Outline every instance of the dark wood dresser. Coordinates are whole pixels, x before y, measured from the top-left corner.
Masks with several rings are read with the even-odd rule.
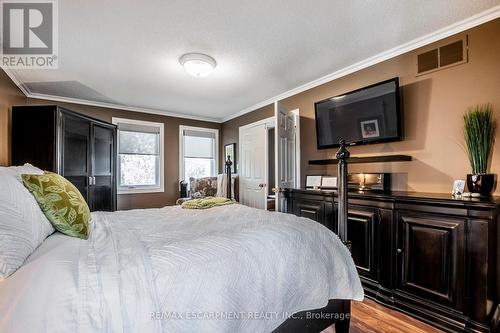
[[[500,232],[499,221],[500,198],[484,199],[454,199],[449,195],[401,192],[379,193],[350,191],[349,195],[348,216],[348,237],[352,245],[352,254],[367,296],[392,308],[397,309],[449,332],[494,332],[498,330],[500,311],[498,302],[500,298]],[[294,189],[288,192],[288,211],[298,216],[306,217],[323,224],[337,233],[337,197],[334,191]]]
[[[12,111],[12,165],[19,165],[30,163],[44,170],[60,173],[77,187],[87,202],[91,210],[114,211],[116,207],[116,126],[54,105],[45,105],[41,106],[13,106]]]

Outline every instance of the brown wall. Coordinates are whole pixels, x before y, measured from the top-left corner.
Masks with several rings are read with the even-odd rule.
[[[8,165],[10,160],[10,153],[9,149],[10,145],[10,109],[12,105],[24,104],[26,102],[26,98],[24,95],[10,79],[4,71],[0,69],[0,166]]]
[[[118,209],[148,208],[153,207],[162,207],[166,205],[174,204],[179,195],[178,185],[179,179],[179,125],[195,126],[221,129],[221,124],[187,119],[113,109],[81,105],[69,103],[63,103],[44,100],[27,98],[19,91],[12,81],[7,77],[3,71],[0,71],[0,82],[2,103],[0,111],[0,115],[1,119],[0,128],[1,139],[0,144],[0,162],[3,166],[8,164],[7,159],[10,145],[7,138],[11,137],[3,132],[8,131],[8,116],[11,106],[25,104],[29,105],[52,104],[56,104],[77,112],[105,121],[111,122],[112,117],[118,117],[164,123],[165,137],[164,136],[165,158],[165,172],[164,176],[165,186],[165,191],[161,193],[133,194],[118,195]]]
[[[402,55],[339,79],[327,83],[286,99],[282,102],[290,109],[300,109],[301,144],[301,166],[302,186],[305,182],[305,174],[336,174],[336,167],[327,168],[307,165],[310,159],[334,158],[336,149],[317,150],[314,114],[314,102],[394,77],[400,77],[404,104],[405,141],[399,142],[353,147],[351,153],[357,156],[383,154],[409,154],[415,159],[411,162],[366,164],[350,165],[350,172],[388,172],[395,173],[395,189],[425,192],[450,192],[453,179],[464,179],[470,168],[463,146],[462,129],[462,116],[467,107],[481,103],[492,103],[498,127],[490,172],[500,174],[500,18],[440,42],[434,45],[454,40],[465,34],[469,34],[469,62],[464,64],[416,77],[416,54],[420,53],[424,48]],[[494,194],[500,195],[500,185]]]
[[[264,119],[274,116],[274,105],[272,104],[251,112],[222,123],[221,146],[223,147],[227,144],[236,143],[236,148],[238,151],[239,137],[239,127]],[[220,172],[222,172],[224,163],[223,162],[224,156],[222,153],[220,156],[220,161],[219,166]],[[239,152],[236,152],[238,157]],[[235,161],[238,163],[240,161]]]

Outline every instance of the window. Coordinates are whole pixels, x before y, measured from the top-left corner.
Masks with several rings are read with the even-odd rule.
[[[218,129],[211,129],[194,127],[180,126],[180,179],[189,182],[189,177],[199,178],[203,177],[216,176],[218,172]]]
[[[164,192],[163,172],[164,168],[164,151],[163,147],[164,127],[163,123],[157,123],[119,118],[113,118],[112,122],[118,126],[118,177],[118,194],[157,192]]]

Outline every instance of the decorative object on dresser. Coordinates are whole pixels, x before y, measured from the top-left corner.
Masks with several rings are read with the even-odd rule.
[[[495,139],[496,123],[493,117],[491,104],[472,106],[464,115],[464,133],[467,151],[472,170],[472,174],[467,174],[467,185],[468,189],[473,195],[477,193],[482,196],[490,196],[494,188],[495,180],[495,175],[487,173]]]
[[[422,320],[448,332],[494,332],[499,325],[500,311],[500,271],[497,248],[500,243],[500,198],[457,199],[448,194],[423,194],[407,192],[364,192],[352,191],[348,193],[349,199],[347,225],[347,237],[351,244],[352,255],[362,282],[366,296]],[[289,196],[288,211],[298,216],[310,218],[337,232],[337,213],[339,201],[335,192],[309,189],[291,189]]]
[[[389,191],[391,188],[391,173],[353,173],[348,175],[348,182],[349,188],[360,190],[368,190]]]
[[[338,184],[337,177],[327,176],[323,176],[321,182],[321,188],[326,189],[332,189],[337,188]]]
[[[91,211],[116,211],[116,126],[69,110],[55,105],[44,105],[42,106],[13,106],[12,111],[12,165],[19,165],[30,163],[44,170],[58,173],[70,181],[80,192],[88,204]]]
[[[320,175],[307,175],[306,178],[306,187],[309,188],[320,188],[322,184],[322,176]]]
[[[452,195],[457,197],[461,196],[464,192],[465,188],[465,180],[455,180],[453,184],[452,193]]]

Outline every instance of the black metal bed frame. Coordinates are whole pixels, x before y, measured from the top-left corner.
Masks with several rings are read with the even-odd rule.
[[[335,333],[348,333],[349,329],[351,312],[351,300],[344,300],[335,299],[329,301],[326,307],[318,309],[304,311],[295,314],[280,325],[273,333],[313,333],[320,332],[335,323]],[[348,169],[347,160],[350,156],[345,140],[341,140],[339,149],[335,157],[339,160],[338,167],[338,235],[350,251],[351,249],[350,242],[348,241],[347,232],[348,187],[347,180]],[[229,155],[225,165],[225,172],[227,175],[227,198],[232,199],[232,185],[231,170],[232,162]]]

